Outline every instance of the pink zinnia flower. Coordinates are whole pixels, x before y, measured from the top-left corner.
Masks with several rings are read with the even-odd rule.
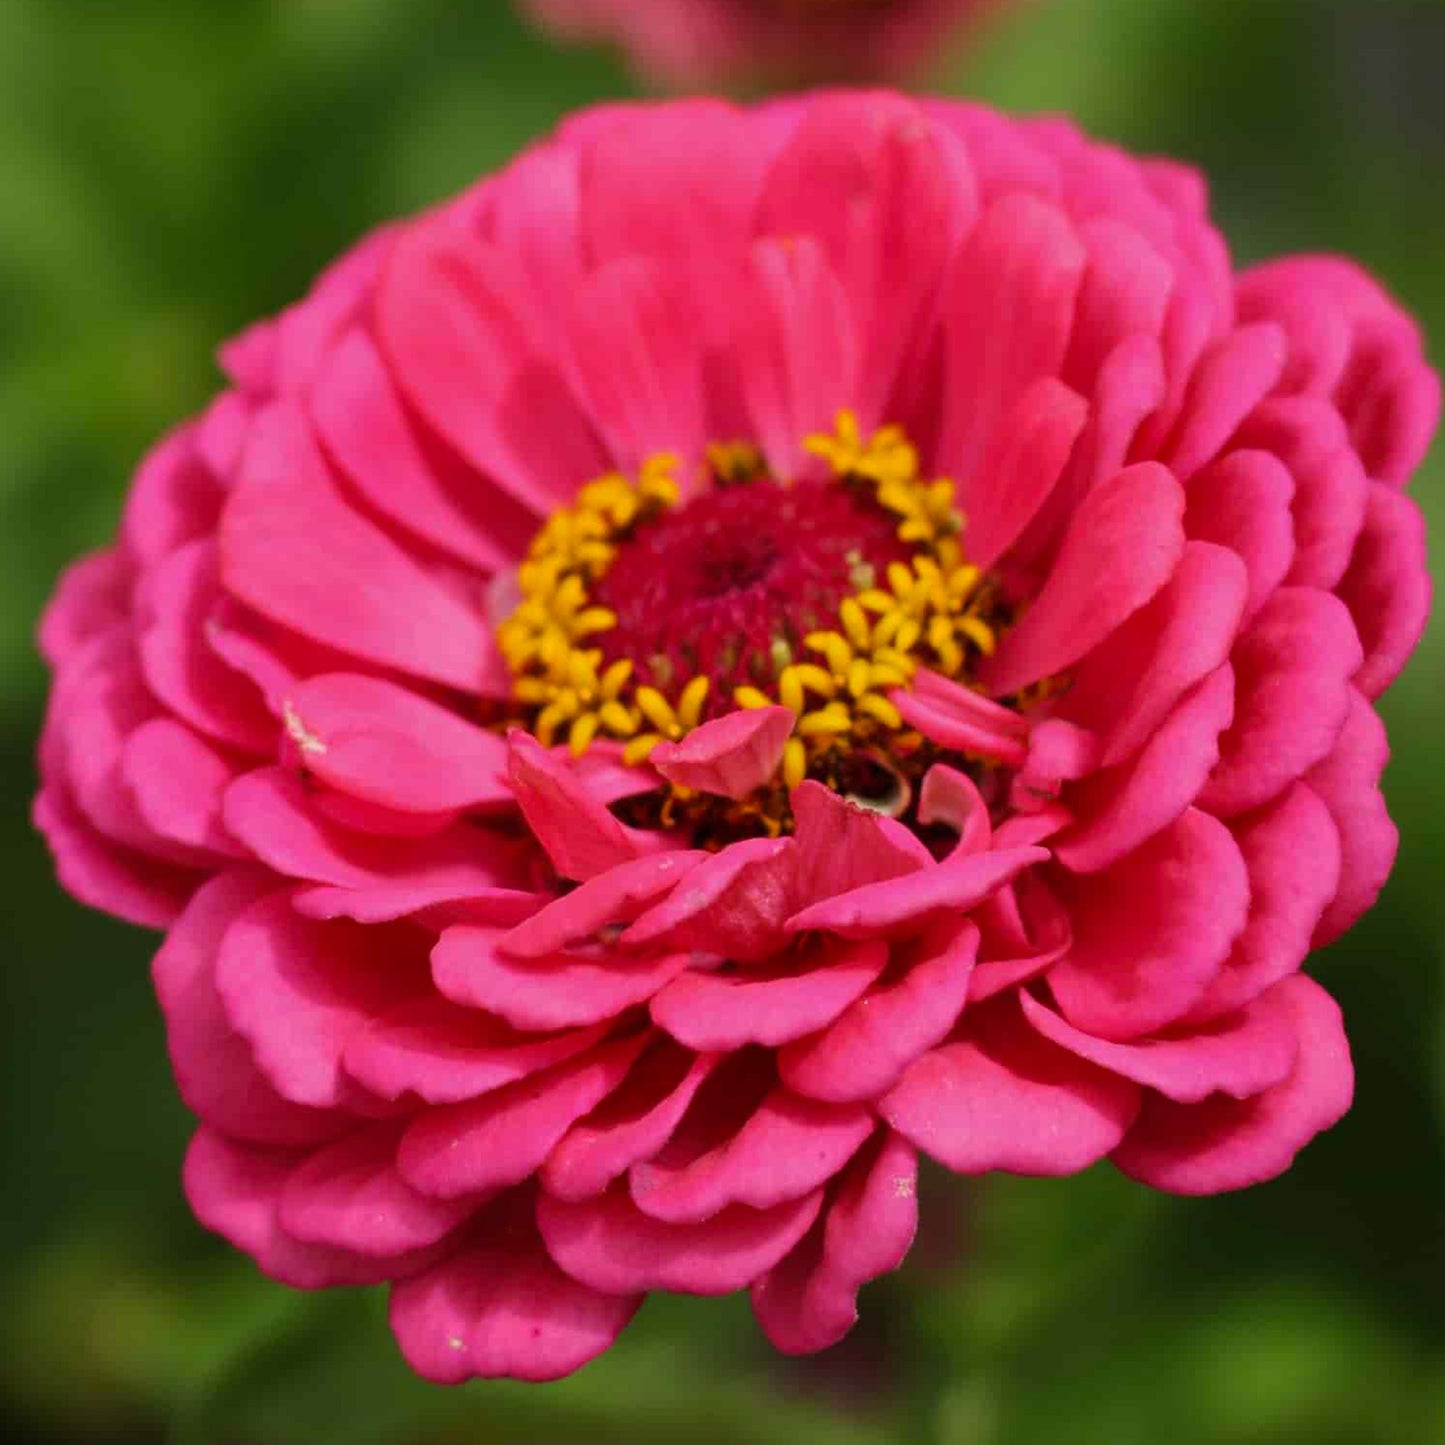
[[[180,1092],[202,1121],[184,1170],[194,1211],[277,1278],[300,1286],[392,1282],[392,1322],[406,1356],[428,1378],[564,1375],[607,1347],[649,1291],[749,1292],[764,1331],[784,1351],[826,1347],[852,1325],[859,1285],[900,1263],[914,1233],[916,1150],[961,1173],[1071,1174],[1105,1157],[1150,1186],[1197,1194],[1268,1180],[1349,1106],[1353,1077],[1338,1008],[1299,966],[1372,904],[1397,843],[1378,785],[1387,745],[1373,705],[1419,639],[1429,603],[1420,512],[1402,491],[1432,437],[1441,397],[1414,324],[1348,261],[1291,259],[1234,275],[1195,173],[1090,142],[1062,120],[1018,122],[975,106],[834,93],[742,111],[711,102],[595,109],[452,203],[366,240],[293,308],[223,348],[230,390],[160,444],[137,472],[118,542],[73,567],[44,616],[41,643],[55,670],[36,812],[66,885],[85,902],[169,932],[154,967]]]
[[[900,78],[918,69],[943,41],[1001,0],[521,0],[524,5],[548,30],[567,40],[620,44],[639,73],[660,85],[676,89],[705,88],[736,79],[762,75],[793,82]]]

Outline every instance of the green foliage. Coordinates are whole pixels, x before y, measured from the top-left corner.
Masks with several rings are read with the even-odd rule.
[[[147,442],[209,395],[214,341],[295,296],[323,263],[368,226],[464,185],[584,100],[628,93],[624,73],[606,56],[552,53],[496,0],[127,0],[4,0],[0,12],[0,661],[9,805],[0,1093],[9,1186],[0,1249],[0,1392],[15,1432],[45,1441],[305,1442],[738,1441],[864,1445],[908,1438],[957,1445],[1415,1445],[1445,1438],[1445,1162],[1442,1158],[1445,775],[1437,753],[1444,632],[1437,626],[1385,708],[1398,756],[1386,784],[1405,839],[1399,869],[1375,915],[1318,965],[1347,1010],[1361,1081],[1357,1109],[1283,1181],[1243,1196],[1204,1201],[1163,1200],[1102,1169],[1070,1182],[925,1180],[926,1234],[903,1273],[872,1288],[856,1336],[817,1362],[778,1361],[756,1338],[743,1302],[652,1301],[616,1353],[554,1389],[483,1385],[442,1392],[413,1380],[395,1357],[377,1295],[301,1296],[271,1285],[191,1223],[176,1182],[187,1122],[172,1090],[146,973],[147,937],[81,912],[60,894],[24,816],[45,680],[30,641],[35,616],[61,563],[110,534],[130,467]],[[1443,5],[1406,0],[1034,0],[995,26],[982,50],[943,70],[938,84],[1025,110],[1069,110],[1100,134],[1207,166],[1222,222],[1242,259],[1301,249],[1350,251],[1375,269],[1445,339]],[[1418,486],[1439,548],[1445,471],[1439,453]]]

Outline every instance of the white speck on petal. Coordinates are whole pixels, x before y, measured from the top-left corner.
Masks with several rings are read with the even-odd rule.
[[[283,705],[283,718],[287,733],[300,751],[307,755],[321,755],[327,751],[326,744],[317,736],[309,731],[290,702],[286,701]]]

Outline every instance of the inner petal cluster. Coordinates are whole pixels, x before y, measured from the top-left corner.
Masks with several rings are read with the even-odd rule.
[[[647,763],[656,749],[734,711],[782,707],[793,714],[792,728],[769,774],[743,810],[761,832],[776,833],[789,826],[787,793],[809,776],[896,813],[906,808],[912,782],[934,760],[936,750],[906,723],[894,696],[911,688],[921,666],[959,680],[975,654],[991,654],[1002,610],[994,585],[965,560],[951,481],[922,477],[917,451],[897,426],[864,438],[852,414],[843,412],[834,433],[805,440],[827,476],[777,479],[757,451],[737,442],[710,448],[705,476],[684,495],[676,457],[654,455],[634,479],[613,473],[584,486],[574,503],[553,513],[536,537],[518,574],[519,601],[497,633],[513,678],[513,714],[547,746],[565,740],[579,756],[601,738],[617,741],[628,765]],[[696,800],[676,786],[665,806]]]

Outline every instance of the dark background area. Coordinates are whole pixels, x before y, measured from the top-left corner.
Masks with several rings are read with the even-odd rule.
[[[45,678],[30,641],[35,617],[61,564],[110,536],[130,469],[149,441],[212,393],[214,342],[291,299],[355,235],[493,169],[572,106],[633,89],[615,57],[551,51],[497,0],[93,0],[0,0],[0,689],[6,808],[0,1076],[5,1181],[0,1251],[0,1427],[36,1442],[294,1442],[739,1441],[865,1445],[912,1438],[950,1445],[1426,1445],[1445,1440],[1445,1032],[1440,999],[1445,947],[1445,770],[1440,755],[1444,629],[1437,625],[1384,707],[1396,754],[1385,785],[1404,837],[1399,867],[1376,912],[1314,967],[1344,1004],[1360,1078],[1356,1109],[1281,1181],[1245,1194],[1197,1202],[1152,1195],[1103,1167],[1072,1181],[925,1179],[925,1233],[904,1271],[865,1293],[863,1324],[844,1347],[802,1364],[773,1357],[739,1301],[652,1300],[616,1351],[562,1386],[433,1389],[410,1378],[394,1352],[377,1293],[302,1295],[272,1284],[189,1220],[177,1178],[188,1121],[174,1096],[146,970],[152,937],[85,912],[61,894],[26,819]],[[1378,271],[1445,346],[1445,4],[1416,0],[1040,0],[995,25],[974,53],[947,59],[932,84],[1023,110],[1069,110],[1099,135],[1195,161],[1211,173],[1219,219],[1242,262],[1292,250],[1344,250]],[[1416,486],[1440,551],[1445,458],[1439,447]]]

